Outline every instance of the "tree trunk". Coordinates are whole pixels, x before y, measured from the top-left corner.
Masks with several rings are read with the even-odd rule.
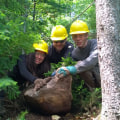
[[[101,78],[102,96],[102,107],[101,116],[100,120],[119,120],[120,118],[120,0],[96,0],[96,12],[97,28],[97,32],[98,48],[99,58],[100,70]]]
[[[97,28],[97,32],[98,48],[99,58],[100,70],[101,78],[102,96],[102,108],[100,120],[119,120],[120,118],[120,0],[96,0],[96,10]]]
[[[36,0],[34,0],[34,4],[33,15],[33,22],[35,20],[35,16],[36,8]]]

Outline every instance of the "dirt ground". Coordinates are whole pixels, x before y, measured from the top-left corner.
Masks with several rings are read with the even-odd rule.
[[[93,120],[94,117],[92,117],[94,116],[87,113],[83,113],[82,115],[79,113],[68,113],[65,115],[52,115],[48,116],[42,115],[38,113],[29,112],[24,116],[20,118],[19,119],[20,112],[16,114],[16,112],[11,110],[12,111],[10,111],[4,116],[0,117],[0,120]]]
[[[28,113],[24,116],[26,117],[21,118],[23,117],[19,118],[18,119],[18,115],[17,117],[13,116],[15,117],[10,117],[10,115],[7,119],[5,116],[0,118],[0,120],[93,120],[94,117],[88,114],[85,114],[81,115],[78,113],[74,114],[70,113],[65,114],[67,115],[61,116],[63,115],[58,115],[44,116],[37,113],[30,113],[32,112]],[[12,115],[12,110],[11,113]]]
[[[27,119],[25,120],[93,120],[93,117],[89,115],[85,115],[81,116],[82,115],[76,114],[72,115],[71,113],[67,113],[66,115],[62,116],[56,115],[46,116],[42,116],[38,114],[28,113],[30,114],[27,114],[25,118]]]
[[[58,115],[44,116],[39,113],[35,113],[31,111],[29,111],[29,109],[23,104],[25,103],[20,101],[24,101],[20,99],[22,98],[18,99],[18,101],[13,101],[5,100],[5,105],[4,107],[6,108],[6,112],[2,117],[1,115],[0,120],[93,120],[93,115],[92,115],[89,113],[85,113],[73,112],[75,113],[71,112],[64,115]],[[25,114],[21,115],[21,111],[26,111],[24,110],[28,110],[28,113],[24,115]],[[99,110],[98,109],[95,113],[94,118],[99,114]],[[23,119],[20,118],[20,119],[17,117],[22,116],[23,116]]]
[[[71,112],[64,115],[58,115],[44,116],[39,113],[40,114],[36,113],[33,113],[35,112],[29,111],[29,110],[25,103],[24,99],[21,95],[21,97],[14,101],[11,101],[7,99],[5,99],[4,104],[5,110],[6,108],[6,113],[2,116],[0,116],[0,120],[93,120],[93,118],[99,114],[99,110],[97,110],[93,113],[95,114],[93,117],[93,114],[87,113],[88,112],[84,113],[79,113],[78,111],[74,112],[71,111]],[[23,115],[21,115],[21,111],[25,112],[23,111],[25,111],[28,110],[28,113],[24,115],[24,112]],[[19,116],[23,116],[22,118],[19,118]]]

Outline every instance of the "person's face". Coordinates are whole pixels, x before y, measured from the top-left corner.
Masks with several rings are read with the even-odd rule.
[[[83,33],[81,34],[74,34],[73,33],[72,38],[77,46],[81,48],[84,48],[87,44],[88,33]]]
[[[45,58],[46,54],[44,52],[40,51],[35,51],[35,64],[39,64],[43,62]]]
[[[64,47],[66,42],[66,38],[65,40],[57,41],[53,41],[53,45],[56,50],[56,51],[60,52]]]

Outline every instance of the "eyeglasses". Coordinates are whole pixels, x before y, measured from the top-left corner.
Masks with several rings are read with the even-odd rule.
[[[61,40],[59,41],[52,41],[55,43],[63,43],[67,40]]]
[[[37,51],[35,53],[36,56],[40,56],[45,57],[46,55],[47,54]]]

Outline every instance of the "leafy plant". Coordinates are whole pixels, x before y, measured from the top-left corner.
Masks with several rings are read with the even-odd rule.
[[[89,91],[89,90],[85,84],[84,85],[84,80],[81,79],[79,75],[75,75],[71,77],[73,78],[72,82],[72,93],[73,97],[72,104],[72,110],[73,112],[78,111],[83,112],[87,111],[85,112],[94,112],[93,108],[94,109],[96,107],[98,107],[99,108],[101,104],[101,89],[99,88],[94,89],[93,91]],[[63,66],[75,65],[76,61],[72,61],[74,60],[70,57],[66,57],[68,58],[62,58],[62,61],[57,64],[52,63],[51,66],[51,70],[47,73],[45,73],[46,77],[49,76],[51,76],[52,73],[60,67]]]
[[[89,90],[85,85],[83,80],[78,76],[76,77],[77,76],[73,76],[72,92],[73,97],[72,110],[73,112],[77,111],[81,112],[85,112],[94,113],[97,108],[98,108],[98,110],[101,105],[101,89],[99,88],[94,88],[93,91],[89,91]]]
[[[44,39],[50,46],[51,42],[50,37],[51,31],[53,26],[58,25],[60,24],[65,26],[67,28],[68,34],[70,29],[70,24],[74,17],[80,14],[80,11],[83,11],[93,0],[64,0],[49,0],[45,1],[35,0],[35,2],[30,0],[11,0],[13,1],[5,0],[7,1],[2,0],[1,4],[0,5],[0,41],[0,61],[1,59],[0,66],[0,77],[2,77],[6,75],[7,71],[9,71],[15,64],[18,57],[22,52],[23,51],[26,53],[32,52],[33,50],[32,44],[39,39]],[[87,22],[91,33],[92,33],[92,36],[90,34],[90,38],[96,36],[95,31],[96,31],[95,14],[95,5],[91,7],[83,14],[78,18]],[[68,35],[68,41],[73,42],[70,35],[69,37]],[[35,17],[34,21],[32,17]],[[33,12],[35,13],[34,16],[33,16]],[[34,5],[36,5],[35,9]]]
[[[19,88],[17,84],[18,83],[14,81],[10,78],[6,77],[7,78],[1,78],[0,81],[0,91],[2,91],[3,90],[7,95],[10,100],[15,99],[17,98],[15,97],[18,97],[20,93]]]
[[[26,111],[22,111],[18,117],[17,116],[17,120],[25,120],[25,116],[28,112],[27,109]]]
[[[17,120],[25,120],[25,115],[29,112],[26,110],[24,111],[22,111],[18,116],[16,119]],[[6,119],[9,120],[13,120],[10,118]]]
[[[64,58],[62,56],[62,61],[57,63],[58,64],[52,63],[51,64],[51,70],[47,73],[45,73],[46,78],[47,76],[51,76],[52,73],[59,68],[63,66],[67,66],[72,65],[70,66],[75,65],[76,61],[72,61],[74,60],[70,57]]]

